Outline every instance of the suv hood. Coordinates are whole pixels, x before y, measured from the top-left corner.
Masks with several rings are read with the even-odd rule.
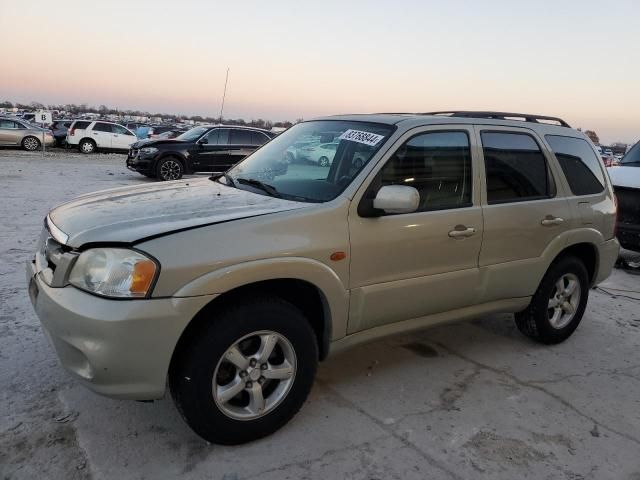
[[[68,237],[66,244],[76,248],[89,243],[119,242],[132,243],[147,238],[206,225],[312,206],[313,204],[292,201],[270,197],[226,186],[205,178],[200,179],[169,182],[105,190],[81,196],[52,210],[49,214],[49,220]]]
[[[150,147],[160,145],[182,144],[185,143],[183,140],[171,139],[163,139],[159,140],[149,139],[140,140],[132,145],[132,148],[136,148],[136,149],[144,147]]]
[[[611,181],[614,186],[640,189],[640,166],[626,166],[623,165],[607,168]]]

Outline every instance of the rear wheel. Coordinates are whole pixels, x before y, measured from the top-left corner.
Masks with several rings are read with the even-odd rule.
[[[39,149],[41,145],[41,142],[36,137],[30,136],[26,136],[22,141],[22,147],[24,150],[31,151],[35,151]]]
[[[95,152],[96,150],[96,144],[93,140],[89,139],[83,139],[79,144],[79,149],[81,153],[86,154],[90,154]]]
[[[181,161],[173,157],[168,157],[159,161],[156,170],[157,178],[163,181],[178,180],[183,176],[184,170]]]
[[[515,315],[516,325],[523,334],[541,343],[550,344],[560,343],[565,340],[575,331],[581,320],[585,310],[588,299],[589,287],[589,277],[583,262],[572,256],[567,256],[552,264],[542,280],[527,309]]]
[[[314,379],[318,358],[316,338],[306,318],[296,307],[281,299],[266,297],[216,310],[216,318],[191,334],[172,362],[169,380],[172,395],[180,413],[194,431],[210,442],[224,444],[238,444],[261,438],[278,430],[294,416],[307,398]]]

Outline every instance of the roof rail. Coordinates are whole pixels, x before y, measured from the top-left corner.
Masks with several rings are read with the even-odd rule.
[[[563,120],[557,117],[539,115],[516,113],[484,111],[439,111],[437,112],[430,112],[422,113],[422,115],[439,115],[452,117],[475,118],[497,119],[504,120],[519,120],[527,122],[536,123],[556,122],[561,126],[571,128],[569,124]]]

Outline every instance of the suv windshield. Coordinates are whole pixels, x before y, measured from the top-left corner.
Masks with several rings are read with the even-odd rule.
[[[196,140],[206,132],[209,130],[209,127],[198,126],[200,127],[195,127],[191,129],[176,137],[177,140],[192,142]]]
[[[640,142],[637,143],[630,149],[622,159],[620,163],[622,165],[635,165],[640,166]]]
[[[333,120],[319,120],[297,124],[268,143],[227,172],[236,186],[263,194],[281,197],[287,199],[310,202],[324,202],[334,199],[347,187],[364,166],[381,147],[395,129],[395,126],[373,123]],[[335,148],[325,148],[327,144],[335,145]],[[228,182],[228,178],[220,177],[220,181]]]

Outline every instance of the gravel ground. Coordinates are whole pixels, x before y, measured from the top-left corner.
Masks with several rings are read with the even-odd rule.
[[[592,291],[586,315],[576,334],[561,346],[543,347],[527,340],[517,333],[510,315],[497,315],[364,345],[322,363],[311,397],[293,422],[269,438],[239,447],[211,446],[197,437],[182,423],[169,398],[152,403],[116,401],[97,396],[77,385],[64,373],[40,329],[27,294],[23,263],[31,257],[46,212],[54,205],[84,192],[150,181],[124,168],[124,155],[101,154],[86,156],[58,150],[44,156],[11,150],[0,150],[0,389],[0,478],[138,478],[284,479],[288,478],[413,479],[621,479],[640,480],[640,295],[640,277],[619,270],[598,290]]]

